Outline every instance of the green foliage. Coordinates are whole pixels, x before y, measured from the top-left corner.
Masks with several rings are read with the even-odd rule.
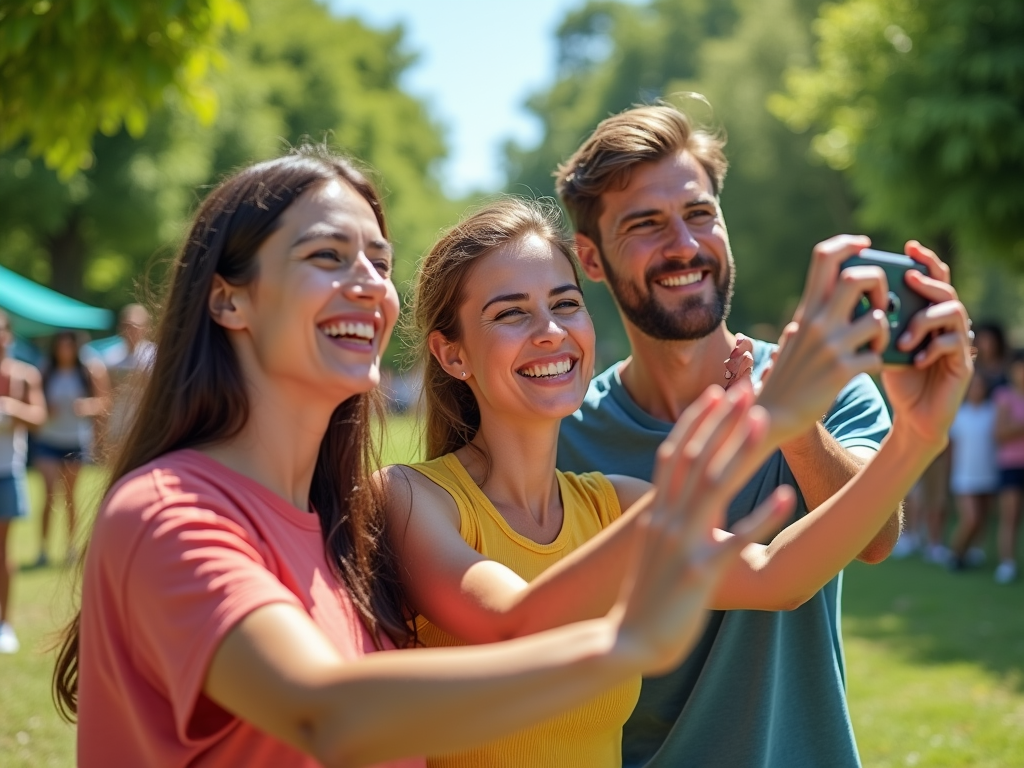
[[[404,47],[401,27],[380,31],[367,28],[360,20],[335,17],[313,0],[254,0],[250,3],[252,26],[248,33],[235,36],[227,46],[228,66],[216,82],[225,109],[216,127],[214,166],[218,174],[249,161],[275,156],[306,137],[333,145],[369,164],[378,173],[399,261],[396,281],[411,278],[415,259],[431,245],[438,230],[455,217],[458,207],[445,198],[436,179],[436,166],[446,153],[442,132],[428,115],[422,102],[402,91],[398,80],[415,59]]]
[[[97,131],[112,137],[124,126],[132,137],[140,137],[146,130],[152,112],[162,106],[169,89],[176,89],[185,104],[208,123],[212,119],[217,101],[205,81],[210,65],[219,62],[217,43],[227,29],[243,29],[247,18],[241,0],[158,0],[150,2],[127,0],[13,0],[0,9],[0,75],[4,84],[0,94],[0,149],[27,139],[29,155],[42,155],[48,167],[58,169],[64,180],[93,164],[91,145]]]
[[[1018,266],[1024,265],[1024,31],[1024,5],[1018,0],[850,0],[823,7],[814,28],[819,39],[816,65],[793,67],[786,79],[786,93],[773,97],[771,110],[797,131],[813,130],[813,151],[830,165],[847,173],[863,198],[862,221],[900,234],[951,238],[964,251],[993,256]]]
[[[135,280],[150,273],[149,264],[167,260],[180,237],[189,212],[204,187],[242,164],[277,156],[305,138],[328,142],[380,170],[391,233],[398,255],[397,281],[410,278],[416,257],[431,244],[437,231],[454,218],[457,206],[442,195],[434,171],[445,150],[440,129],[429,118],[422,104],[401,90],[397,81],[414,58],[404,49],[402,30],[373,31],[354,19],[336,18],[314,0],[249,0],[250,29],[226,36],[219,54],[225,64],[206,80],[220,107],[215,123],[205,126],[186,105],[184,98],[172,93],[140,139],[124,131],[96,138],[92,165],[64,180],[29,155],[24,144],[0,156],[0,261],[69,294],[115,309],[137,294]]]
[[[843,178],[829,167],[808,162],[808,137],[794,135],[767,112],[766,99],[781,86],[782,73],[791,64],[811,61],[811,44],[807,29],[818,8],[812,0],[733,0],[729,2],[702,2],[698,0],[657,0],[641,7],[595,1],[568,17],[559,30],[559,78],[549,90],[530,99],[529,107],[543,123],[544,137],[537,148],[508,147],[509,190],[518,193],[525,186],[539,194],[553,193],[551,174],[603,117],[633,105],[665,98],[679,104],[701,122],[728,131],[731,169],[721,198],[737,263],[737,289],[730,326],[767,336],[779,325],[790,312],[800,289],[813,244],[850,226],[851,201]],[[629,353],[615,308],[603,287],[588,286],[588,303],[595,318],[603,363]],[[713,108],[677,95],[687,90],[706,95]]]

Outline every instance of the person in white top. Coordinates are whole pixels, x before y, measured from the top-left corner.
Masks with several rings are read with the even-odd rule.
[[[119,316],[118,335],[113,344],[105,345],[104,340],[85,346],[83,358],[88,362],[95,359],[102,363],[108,373],[112,398],[109,414],[98,430],[97,439],[97,452],[100,458],[118,445],[125,437],[135,414],[135,402],[153,363],[156,347],[148,338],[151,328],[151,319],[149,313],[143,305],[135,303],[123,307]]]
[[[979,565],[984,559],[984,549],[972,545],[982,532],[993,497],[1000,486],[995,437],[996,407],[989,397],[988,387],[982,374],[976,372],[972,379],[964,401],[950,429],[951,458],[950,489],[955,497],[959,519],[951,539],[949,568],[958,571],[968,565]]]
[[[40,550],[35,566],[42,567],[48,564],[49,534],[58,485],[62,485],[67,518],[68,542],[67,560],[71,563],[76,558],[75,537],[76,510],[74,492],[79,472],[91,449],[94,419],[105,413],[109,403],[109,386],[105,369],[97,359],[82,363],[78,339],[74,331],[61,331],[53,337],[50,357],[43,375],[43,389],[49,408],[49,417],[38,431],[35,446],[35,465],[43,476],[45,487],[45,502],[42,516]]]
[[[7,351],[13,339],[6,314],[0,309],[0,653],[15,653],[19,648],[19,641],[9,622],[11,583],[15,570],[13,562],[8,553],[9,530],[12,521],[27,516],[27,491],[25,479],[27,426],[37,426],[45,421],[47,415],[39,371],[31,365],[7,356]]]

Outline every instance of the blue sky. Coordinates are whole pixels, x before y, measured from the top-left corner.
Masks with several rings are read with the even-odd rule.
[[[567,11],[582,6],[585,0],[517,0],[513,2],[454,0],[329,0],[329,6],[340,15],[356,15],[374,27],[388,27],[400,22],[405,26],[407,47],[421,56],[407,74],[404,84],[409,91],[426,100],[433,116],[446,127],[449,156],[442,175],[446,190],[454,195],[474,189],[494,190],[503,184],[501,147],[509,137],[530,146],[540,140],[540,126],[522,106],[529,95],[551,83],[555,61],[555,30]]]

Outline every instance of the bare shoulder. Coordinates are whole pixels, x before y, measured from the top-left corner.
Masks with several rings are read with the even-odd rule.
[[[392,521],[407,524],[415,518],[446,518],[458,528],[459,522],[458,507],[449,492],[429,478],[407,465],[396,464],[384,467],[376,473],[375,478],[383,491],[387,512]]]
[[[39,370],[34,366],[28,363],[12,358],[7,357],[0,360],[0,373],[12,380],[21,381],[31,386],[37,385],[41,384],[41,375]]]
[[[634,504],[653,487],[650,482],[629,476],[612,474],[606,476],[613,487],[619,500],[620,508],[624,511]]]

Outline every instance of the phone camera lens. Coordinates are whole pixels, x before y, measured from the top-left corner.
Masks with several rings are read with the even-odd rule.
[[[896,293],[889,291],[888,302],[886,312],[890,327],[894,328],[898,325],[900,316],[901,302],[900,298]]]

